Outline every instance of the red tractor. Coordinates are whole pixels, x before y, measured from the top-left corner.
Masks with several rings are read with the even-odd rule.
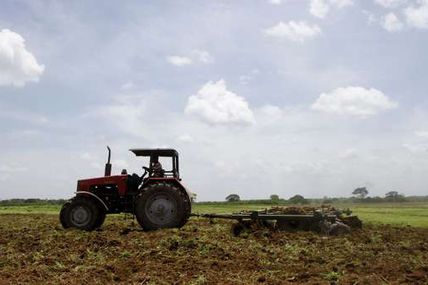
[[[108,146],[108,160],[105,166],[105,177],[78,180],[76,195],[64,204],[60,212],[60,220],[63,228],[76,228],[89,231],[100,227],[103,223],[107,214],[120,213],[130,213],[136,216],[137,220],[144,230],[153,230],[161,228],[173,228],[183,226],[187,221],[191,212],[191,201],[189,193],[181,183],[179,172],[179,163],[178,152],[173,149],[130,149],[137,156],[150,158],[149,167],[143,166],[144,174],[140,176],[136,174],[128,175],[125,169],[120,175],[111,175],[111,166],[110,161],[111,151]],[[159,158],[165,159],[172,158],[171,170],[165,171],[160,163]]]

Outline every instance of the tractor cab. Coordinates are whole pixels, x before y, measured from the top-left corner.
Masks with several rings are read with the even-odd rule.
[[[149,166],[142,166],[145,171],[142,178],[146,179],[155,178],[174,178],[180,181],[179,166],[179,156],[177,151],[173,149],[131,149],[130,151],[134,153],[136,156],[145,157],[149,157]]]

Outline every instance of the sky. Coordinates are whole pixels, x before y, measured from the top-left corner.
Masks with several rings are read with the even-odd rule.
[[[78,179],[103,176],[107,144],[112,148],[113,173],[119,173],[123,168],[141,175],[147,162],[128,151],[132,148],[176,148],[180,154],[180,170],[184,185],[197,195],[197,201],[222,200],[230,193],[236,193],[243,199],[268,198],[272,193],[286,199],[298,193],[306,197],[349,197],[354,188],[367,187],[370,196],[382,196],[391,190],[408,195],[428,195],[428,0],[345,0],[127,1],[105,1],[3,0],[0,9],[0,199],[21,198],[72,198]]]

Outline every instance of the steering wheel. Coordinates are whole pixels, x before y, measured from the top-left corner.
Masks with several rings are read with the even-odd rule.
[[[143,180],[147,174],[148,172],[150,175],[150,168],[144,166],[142,167],[144,171],[144,172],[142,176],[141,175],[141,180]]]

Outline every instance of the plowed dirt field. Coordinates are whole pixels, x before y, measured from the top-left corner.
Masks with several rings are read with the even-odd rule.
[[[4,214],[0,216],[0,284],[171,284],[428,284],[428,229],[422,228],[369,225],[346,236],[332,237],[309,232],[287,233],[262,230],[235,237],[230,234],[231,221],[213,221],[192,218],[182,229],[171,229],[148,232],[141,231],[138,225],[119,217],[108,217],[105,224],[99,231],[89,232],[62,229],[56,215]]]

